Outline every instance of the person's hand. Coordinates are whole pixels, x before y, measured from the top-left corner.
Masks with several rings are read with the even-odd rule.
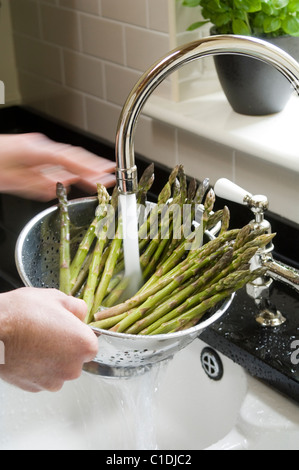
[[[0,192],[17,195],[21,197],[43,201],[49,201],[56,198],[56,185],[58,181],[68,187],[74,184],[91,194],[96,192],[98,183],[111,187],[115,185],[115,176],[111,173],[115,172],[115,163],[95,155],[79,147],[54,142],[42,134],[33,133],[29,134],[0,135]]]
[[[0,294],[0,340],[4,344],[5,356],[5,364],[0,366],[0,378],[28,392],[57,391],[61,389],[65,381],[74,380],[81,375],[83,364],[92,361],[98,352],[98,340],[90,327],[82,322],[88,310],[84,301],[66,295],[56,290],[48,289],[23,288],[8,293]]]

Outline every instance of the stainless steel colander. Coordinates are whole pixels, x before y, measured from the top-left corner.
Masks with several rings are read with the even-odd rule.
[[[204,321],[195,327],[179,333],[155,336],[139,336],[113,332],[92,328],[98,338],[99,346],[99,352],[93,362],[85,365],[84,370],[97,375],[108,377],[127,377],[143,373],[154,364],[172,358],[174,354],[187,346],[199,336],[201,332],[222,316],[227,310],[233,301],[233,296],[222,304],[218,310],[206,316]],[[16,247],[16,262],[19,273],[26,287],[47,288],[59,288],[59,247],[60,233],[59,208],[55,206],[44,211],[29,222],[20,235]],[[84,198],[70,202],[69,210],[72,227],[72,238],[75,242],[71,248],[75,251],[84,231],[93,219],[97,205],[97,198]]]

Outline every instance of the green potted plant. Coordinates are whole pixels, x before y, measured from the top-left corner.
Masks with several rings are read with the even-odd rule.
[[[191,31],[210,23],[212,24],[211,34],[229,34],[255,37],[268,41],[286,51],[299,61],[299,0],[181,0],[185,7],[201,7],[203,19],[192,24],[188,29]],[[279,112],[283,110],[293,91],[287,80],[271,66],[251,58],[233,55],[215,57],[215,63],[220,82],[230,104],[236,112],[249,115],[265,115]]]

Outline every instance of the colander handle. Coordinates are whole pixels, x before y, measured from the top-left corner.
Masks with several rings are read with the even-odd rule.
[[[247,205],[249,198],[252,199],[252,194],[247,191],[229,180],[225,178],[222,178],[217,181],[215,185],[215,192],[217,196],[231,201],[243,205]]]

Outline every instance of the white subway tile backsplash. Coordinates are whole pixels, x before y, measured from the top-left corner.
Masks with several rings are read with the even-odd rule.
[[[76,89],[101,98],[104,98],[104,90],[103,63],[98,59],[75,52],[67,50],[63,51],[64,65],[64,71],[65,83],[68,87]]]
[[[83,95],[67,88],[51,82],[47,82],[45,88],[45,99],[46,111],[48,115],[59,121],[64,122],[71,126],[85,130],[86,128],[85,116],[84,99]]]
[[[11,0],[11,9],[14,23],[15,39],[19,67],[22,72],[32,74],[36,76],[64,84],[70,90],[78,91],[90,97],[94,96],[110,103],[122,106],[130,91],[141,75],[148,67],[169,50],[170,44],[168,13],[169,0]],[[162,83],[156,93],[170,100],[172,96],[172,81],[168,80]],[[32,103],[33,98],[32,93],[26,93],[24,97]]]
[[[79,50],[80,48],[79,19],[78,14],[73,11],[63,9],[45,4],[41,4],[42,31],[43,39],[50,43],[64,47]]]
[[[169,51],[169,39],[168,35],[161,33],[134,27],[126,26],[125,29],[125,40],[126,48],[127,66],[144,72],[155,62]]]
[[[133,70],[115,64],[105,63],[105,70],[106,96],[108,101],[120,105],[118,106],[123,106],[131,90],[140,77],[141,73],[137,71]]]
[[[47,78],[55,81],[62,82],[62,70],[61,53],[60,49],[52,45],[43,43],[27,36],[15,35],[16,57],[18,68],[24,71],[26,71],[41,77]]]
[[[64,7],[88,13],[98,15],[100,10],[99,5],[99,0],[59,0],[59,6],[60,4],[63,8]]]
[[[102,100],[98,100],[87,97],[85,99],[86,112],[87,126],[88,131],[93,134],[99,137],[108,142],[115,142],[117,126],[121,109],[120,107]]]
[[[92,55],[105,60],[120,64],[124,64],[123,32],[123,28],[121,24],[108,20],[91,16],[81,15],[81,29],[83,49],[83,53]]]
[[[102,0],[102,16],[108,18],[116,20],[121,22],[126,23],[137,25],[143,27],[147,27],[147,0],[122,0],[121,2],[118,0]]]
[[[149,29],[155,30],[166,33],[170,32],[169,17],[169,0],[147,0],[148,4],[149,25]]]

